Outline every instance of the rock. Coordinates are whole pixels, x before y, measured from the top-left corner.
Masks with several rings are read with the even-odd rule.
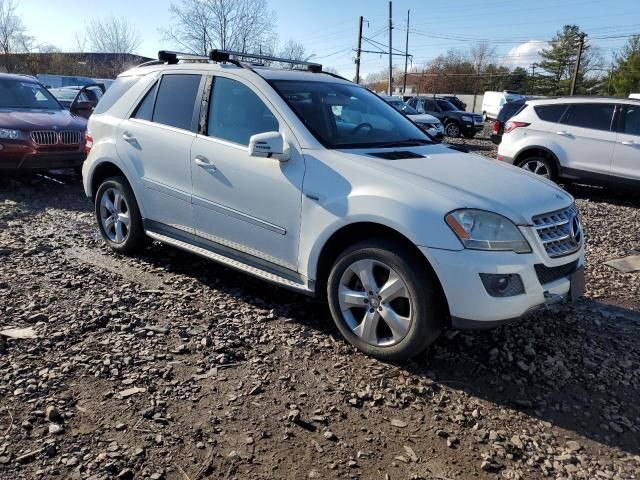
[[[299,410],[295,409],[294,410],[290,410],[287,415],[287,419],[289,422],[296,423],[300,422],[301,417],[301,413]]]
[[[331,441],[335,441],[337,440],[337,436],[331,431],[328,430],[324,432],[323,435],[325,439]]]
[[[347,464],[349,468],[358,468],[359,466],[357,462],[353,460],[349,460]]]
[[[80,465],[80,461],[76,456],[69,458],[66,463],[66,466],[71,468],[78,467],[76,466]]]
[[[50,423],[48,429],[49,434],[53,435],[57,435],[63,433],[65,428],[61,425],[56,423]]]
[[[126,430],[127,426],[127,425],[121,422],[117,422],[115,426],[116,431],[121,431]]]
[[[583,448],[581,444],[580,443],[576,441],[571,440],[566,442],[566,447],[569,452],[575,453],[579,451]]]
[[[504,468],[503,465],[498,462],[494,461],[484,460],[481,464],[481,468],[483,471],[490,472],[496,472]]]
[[[126,468],[126,469],[121,470],[117,477],[118,479],[123,480],[131,480],[134,478],[134,474],[133,470]]]
[[[61,424],[64,423],[64,419],[60,412],[59,411],[55,406],[48,406],[45,413],[45,418],[50,422]]]
[[[400,428],[404,428],[408,426],[408,424],[404,421],[396,418],[392,418],[390,422],[392,426],[394,426]]]

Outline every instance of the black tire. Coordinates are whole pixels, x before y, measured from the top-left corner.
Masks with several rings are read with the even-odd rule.
[[[456,138],[460,137],[461,132],[459,124],[455,122],[449,122],[445,127],[445,132],[447,136],[452,138]]]
[[[518,162],[517,166],[526,170],[532,173],[535,173],[548,178],[553,181],[557,181],[557,177],[555,167],[552,161],[545,157],[534,155],[535,156],[530,156],[523,159]],[[538,173],[534,166],[536,162],[542,165],[545,171],[548,172],[548,176],[543,173]],[[541,169],[539,172],[543,172]]]
[[[327,284],[327,297],[332,316],[337,327],[348,342],[366,354],[387,361],[395,361],[406,360],[419,354],[438,338],[444,327],[444,317],[436,283],[431,271],[424,267],[424,260],[407,250],[406,246],[394,241],[382,239],[371,239],[356,244],[348,248],[339,255],[331,269]],[[407,333],[394,344],[382,346],[369,343],[355,333],[349,325],[342,311],[338,293],[345,275],[351,265],[360,260],[381,262],[393,269],[405,284],[408,295],[407,301],[410,309],[410,321]],[[385,325],[378,324],[376,331],[390,327],[382,320],[377,320]],[[390,306],[381,300],[379,308]],[[374,312],[375,304],[372,309],[367,311]],[[365,310],[371,306],[371,300]]]
[[[135,196],[129,184],[125,178],[121,176],[115,176],[108,178],[101,183],[96,193],[94,207],[95,217],[102,237],[107,245],[114,251],[127,254],[136,252],[144,248],[147,242],[147,238],[145,233],[141,216]],[[130,223],[128,227],[122,227],[126,234],[122,241],[113,240],[107,232],[103,223],[101,208],[101,200],[106,191],[118,191],[124,200]]]
[[[467,132],[463,133],[463,135],[465,138],[470,139],[474,138],[476,134],[475,132]]]

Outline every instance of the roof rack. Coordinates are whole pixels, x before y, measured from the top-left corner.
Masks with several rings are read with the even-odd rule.
[[[233,63],[239,66],[243,66],[241,61],[230,57],[235,57],[283,63],[289,63],[287,64],[306,66],[308,71],[315,73],[322,73],[322,65],[317,63],[289,59],[258,54],[253,54],[231,51],[212,49],[209,54],[209,59],[218,62],[228,62]]]

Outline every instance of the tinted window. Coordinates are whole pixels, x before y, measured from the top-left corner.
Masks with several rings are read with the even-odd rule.
[[[622,116],[622,127],[621,131],[626,134],[635,135],[640,136],[640,106],[630,105],[624,109]]]
[[[158,83],[157,81],[145,96],[136,109],[132,117],[143,120],[151,121],[153,114],[153,108],[155,96],[157,88]]]
[[[445,100],[439,100],[437,101],[438,105],[442,111],[456,111],[459,109],[456,107],[451,103]]]
[[[561,123],[572,126],[600,130],[609,130],[614,110],[614,105],[608,104],[599,104],[576,104],[570,105]]]
[[[272,113],[254,92],[240,82],[216,76],[213,87],[212,98],[210,103],[208,125],[208,135],[243,145],[248,145],[251,136],[260,133],[279,130],[278,122]]]
[[[496,119],[503,122],[507,121],[517,113],[518,113],[523,109],[524,105],[522,102],[511,102],[505,104],[501,109]]]
[[[100,114],[105,112],[113,106],[116,102],[119,99],[134,85],[143,77],[137,76],[129,76],[127,77],[119,77],[111,86],[102,97],[98,103],[94,111],[94,114]]]
[[[568,106],[565,104],[555,104],[553,105],[547,105],[535,106],[534,109],[536,113],[540,119],[545,121],[557,123]]]
[[[434,100],[424,100],[424,110],[427,111],[438,111],[438,109]]]
[[[156,100],[153,116],[154,122],[163,124],[186,130],[192,130],[192,123],[195,104],[201,78],[201,75],[181,74],[165,74],[161,80]]]

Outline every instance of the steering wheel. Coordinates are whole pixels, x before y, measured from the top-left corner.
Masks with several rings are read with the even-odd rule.
[[[370,131],[374,129],[370,123],[361,123],[353,128],[350,132],[350,134],[355,134],[364,128],[368,128]]]

